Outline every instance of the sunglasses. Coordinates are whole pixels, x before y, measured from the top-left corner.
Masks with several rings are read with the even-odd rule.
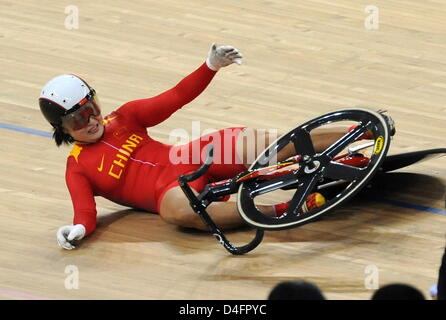
[[[79,130],[84,128],[88,126],[89,122],[91,116],[96,116],[100,115],[100,107],[94,91],[93,89],[87,96],[87,97],[82,100],[73,108],[75,110],[62,117],[62,125],[66,128],[73,130]]]

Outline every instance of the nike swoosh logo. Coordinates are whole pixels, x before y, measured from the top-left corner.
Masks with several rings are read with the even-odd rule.
[[[104,171],[103,170],[104,159],[105,155],[103,155],[102,158],[101,163],[99,167],[96,169],[100,172]]]

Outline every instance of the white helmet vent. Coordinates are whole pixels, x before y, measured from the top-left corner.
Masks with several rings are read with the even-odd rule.
[[[90,91],[90,89],[86,83],[81,79],[73,75],[63,74],[52,79],[45,85],[41,93],[40,97],[54,102],[68,110],[80,102]]]

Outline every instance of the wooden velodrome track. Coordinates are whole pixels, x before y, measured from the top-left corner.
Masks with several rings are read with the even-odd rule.
[[[411,283],[425,293],[435,281],[445,242],[446,221],[445,213],[446,157],[411,166],[392,175],[378,193],[381,200],[355,200],[325,219],[294,229],[267,233],[263,243],[254,251],[244,256],[231,256],[208,234],[186,231],[164,223],[157,215],[130,210],[103,199],[97,198],[99,222],[98,230],[83,241],[78,250],[66,251],[58,247],[55,236],[58,227],[72,223],[72,207],[64,179],[65,160],[70,148],[58,149],[50,139],[25,130],[32,129],[49,132],[50,128],[38,110],[37,99],[41,88],[51,78],[62,73],[77,73],[97,89],[106,114],[131,99],[153,96],[169,88],[203,62],[212,42],[237,46],[245,56],[243,66],[234,65],[222,70],[203,94],[164,123],[150,130],[153,137],[167,143],[169,132],[176,127],[191,131],[191,121],[200,121],[201,129],[246,125],[259,128],[279,128],[284,130],[323,113],[341,108],[359,106],[388,109],[397,124],[397,133],[388,154],[446,146],[446,6],[444,1],[374,0],[365,2],[344,0],[278,1],[178,1],[75,1],[79,11],[79,29],[68,30],[64,25],[70,1],[23,1],[1,0],[0,5],[0,147],[0,299],[265,299],[274,284],[287,279],[307,279],[321,287],[328,299],[369,299],[374,291],[366,286],[370,268],[379,271],[379,285],[395,282]],[[364,24],[367,4],[379,7],[379,30],[368,30]],[[79,272],[79,288],[70,290],[64,286],[73,265]],[[240,244],[247,242],[254,234],[249,229],[229,233],[231,239]]]

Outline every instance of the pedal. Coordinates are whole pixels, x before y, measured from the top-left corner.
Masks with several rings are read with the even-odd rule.
[[[322,194],[318,192],[314,192],[309,195],[306,200],[301,209],[303,213],[307,213],[308,211],[316,209],[322,206],[326,203],[326,199],[325,198]]]
[[[299,211],[301,213],[306,213],[312,210],[322,206],[326,203],[326,199],[325,198],[322,194],[318,192],[314,192],[309,195]],[[276,216],[279,217],[285,213],[289,206],[290,201],[274,205],[274,208]]]

